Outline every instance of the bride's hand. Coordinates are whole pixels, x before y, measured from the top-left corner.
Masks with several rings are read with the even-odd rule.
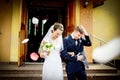
[[[50,54],[50,52],[48,51],[41,51],[40,53],[40,57],[43,58],[44,58]]]
[[[43,58],[44,58],[44,51],[41,51],[40,53],[40,57]]]
[[[45,52],[48,57],[50,53],[50,51],[43,51]]]

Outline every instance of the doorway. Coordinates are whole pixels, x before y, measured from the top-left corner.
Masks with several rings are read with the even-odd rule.
[[[45,6],[47,7],[39,6],[31,6],[27,5],[28,7],[28,23],[27,34],[29,39],[27,47],[26,62],[43,62],[44,60],[44,59],[39,57],[37,61],[33,61],[30,57],[30,54],[34,52],[38,54],[39,56],[38,51],[41,41],[47,32],[48,30],[51,26],[52,25],[56,22],[58,22],[62,23],[65,27],[66,23],[66,7],[64,5],[60,5],[63,7],[53,6],[55,7]],[[33,19],[34,18],[38,20],[38,23],[36,24],[34,24]],[[63,35],[64,37],[64,34]]]

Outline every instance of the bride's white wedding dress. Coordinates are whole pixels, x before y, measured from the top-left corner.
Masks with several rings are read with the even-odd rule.
[[[62,46],[61,43],[62,45],[61,41],[58,41],[61,39],[53,40],[49,38],[46,38],[46,40],[52,42],[53,46],[54,44],[55,49],[56,50],[54,50],[51,52],[50,52],[49,56],[45,56],[45,60],[43,66],[42,76],[42,80],[63,80],[63,73],[62,62],[60,56],[60,51]]]

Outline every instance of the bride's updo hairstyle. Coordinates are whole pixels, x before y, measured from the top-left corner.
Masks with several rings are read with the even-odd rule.
[[[55,31],[58,29],[62,31],[64,31],[64,28],[62,24],[57,22],[55,24],[54,22],[53,29]],[[53,32],[53,31],[52,30],[52,32]]]

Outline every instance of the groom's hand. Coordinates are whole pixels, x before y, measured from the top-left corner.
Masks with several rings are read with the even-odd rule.
[[[77,61],[82,61],[84,57],[82,56],[84,55],[77,55]]]
[[[68,52],[68,54],[72,57],[76,54],[73,52]]]
[[[82,30],[83,28],[84,34],[85,35],[89,35],[85,28],[81,25]]]

